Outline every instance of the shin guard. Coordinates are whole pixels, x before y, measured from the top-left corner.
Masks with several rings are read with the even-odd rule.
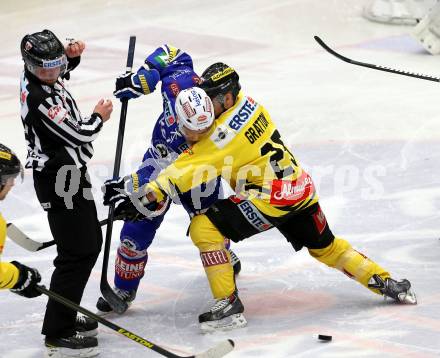
[[[210,284],[211,290],[214,298],[217,299],[228,297],[234,293],[236,288],[234,278],[234,274],[230,259],[230,255],[228,251],[225,247],[224,237],[211,222],[206,215],[197,215],[192,219],[190,229],[190,235],[193,242],[198,248],[200,252],[200,256],[208,279]]]
[[[373,275],[378,275],[384,280],[391,275],[375,262],[371,260],[363,254],[353,249],[347,241],[335,236],[335,240],[328,246],[322,249],[309,249],[309,252],[314,258],[330,267],[338,269],[349,277],[357,281],[377,294],[382,294],[379,290],[369,287],[368,282]]]

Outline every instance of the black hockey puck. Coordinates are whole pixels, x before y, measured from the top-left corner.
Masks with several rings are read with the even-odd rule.
[[[324,341],[328,341],[328,342],[332,340],[332,336],[328,335],[323,335],[319,334],[318,337],[318,339]]]

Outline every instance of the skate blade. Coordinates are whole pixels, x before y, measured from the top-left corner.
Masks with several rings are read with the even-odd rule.
[[[45,358],[90,358],[99,356],[100,353],[97,347],[86,348],[80,349],[72,349],[61,347],[46,347]]]
[[[108,311],[102,311],[98,308],[96,309],[95,314],[99,316],[104,318],[105,317],[118,317],[126,313],[130,307],[132,303],[132,301],[128,302],[127,301],[128,309],[127,307],[127,311],[124,312],[119,314],[112,310]]]
[[[210,333],[218,331],[227,331],[244,327],[248,324],[245,318],[241,313],[239,314],[235,314],[216,321],[210,321],[204,322],[200,324],[200,328],[203,333]]]
[[[98,335],[98,329],[93,329],[95,330],[83,331],[76,331],[81,335],[87,337],[94,337]]]
[[[400,302],[404,304],[409,304],[416,305],[417,303],[417,298],[415,293],[410,289],[405,293],[402,293],[398,295],[399,301]]]
[[[115,316],[116,318],[117,314],[113,311],[107,311],[107,312],[99,310],[98,308],[94,313],[99,316],[104,318],[105,317],[110,317]]]

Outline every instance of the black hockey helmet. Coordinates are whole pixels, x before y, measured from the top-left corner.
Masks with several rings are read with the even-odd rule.
[[[17,156],[9,148],[4,145],[0,143],[0,190],[4,186],[9,178],[16,178],[19,174],[23,180],[23,168]]]
[[[28,70],[34,74],[37,66],[44,69],[48,69],[60,67],[61,71],[60,76],[64,73],[67,67],[67,59],[64,47],[60,40],[56,37],[54,33],[49,30],[43,30],[43,31],[25,35],[22,40],[20,46],[22,57]]]
[[[209,66],[202,74],[201,78],[202,80],[200,86],[211,98],[216,96],[220,94],[225,94],[230,91],[236,98],[241,88],[239,81],[239,76],[235,70],[231,67],[221,62],[217,62]]]

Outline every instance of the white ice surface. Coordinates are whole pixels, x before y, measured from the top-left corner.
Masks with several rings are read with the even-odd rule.
[[[240,75],[244,91],[267,107],[289,147],[313,176],[319,188],[322,206],[333,231],[347,239],[358,249],[391,271],[394,277],[410,279],[419,299],[418,306],[400,306],[383,300],[341,274],[315,261],[303,250],[297,254],[275,230],[233,246],[242,261],[243,270],[237,282],[249,324],[247,328],[227,333],[203,335],[198,330],[197,315],[209,306],[210,292],[196,249],[185,235],[188,219],[182,208],[175,206],[168,214],[150,250],[149,264],[135,302],[126,315],[111,318],[119,325],[181,355],[203,351],[224,338],[234,338],[236,347],[230,357],[434,357],[440,356],[440,250],[438,213],[440,208],[440,133],[438,84],[352,66],[333,58],[314,42],[313,35],[318,35],[347,56],[365,61],[439,76],[438,58],[427,54],[408,34],[410,28],[369,23],[360,16],[362,1],[339,0],[243,1],[145,1],[135,0],[55,1],[19,1],[2,0],[0,4],[1,43],[0,60],[0,141],[14,148],[21,158],[25,158],[25,146],[19,113],[18,86],[21,69],[19,42],[23,34],[50,28],[62,38],[73,37],[85,39],[87,46],[81,65],[74,73],[69,85],[84,113],[89,113],[100,97],[110,97],[115,76],[124,70],[129,34],[137,35],[135,66],[139,66],[148,52],[164,43],[171,43],[193,55],[196,70],[200,72],[209,64],[221,60],[235,67]],[[2,292],[0,315],[0,358],[41,358],[43,350],[40,332],[46,298],[27,300],[8,292]],[[148,142],[154,122],[161,110],[161,97],[157,93],[129,103],[122,172],[127,173],[136,167]],[[33,237],[43,241],[51,239],[46,219],[33,193],[31,172],[26,172],[25,179],[0,206],[3,215]],[[110,175],[114,158],[120,105],[115,102],[115,113],[95,143],[96,155],[89,166],[96,188]],[[155,357],[159,355],[102,326],[98,335],[103,358]],[[8,241],[3,260],[19,260],[38,268],[47,286],[53,268],[54,248],[30,254]],[[101,257],[93,271],[82,304],[92,310],[99,294]],[[333,335],[332,343],[320,343],[313,334]],[[114,227],[112,249],[116,248],[120,223]],[[100,218],[106,217],[106,210],[98,202]]]

